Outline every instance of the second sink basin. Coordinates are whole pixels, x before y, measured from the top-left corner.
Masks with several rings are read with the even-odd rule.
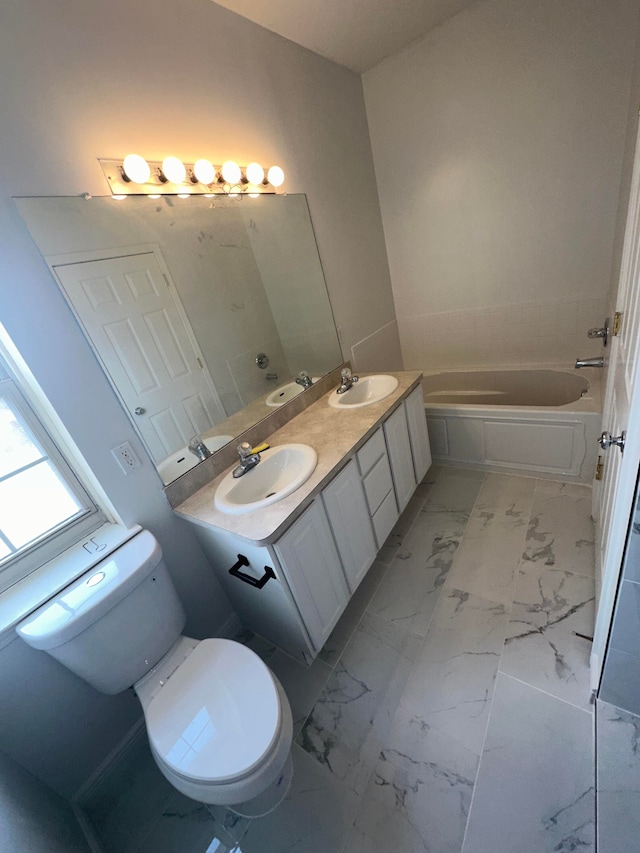
[[[274,447],[262,452],[260,463],[239,478],[233,478],[231,471],[226,475],[217,488],[214,500],[217,509],[228,514],[241,514],[257,510],[275,503],[289,495],[302,485],[311,476],[317,464],[317,452],[309,446],[301,444],[288,444]]]
[[[350,389],[342,394],[338,394],[334,391],[329,395],[328,402],[331,407],[341,409],[359,408],[376,403],[388,396],[395,391],[398,385],[398,379],[389,375],[373,375],[360,378]]]
[[[170,483],[199,463],[199,459],[185,447],[181,449],[157,464],[158,471],[164,483],[166,484]],[[214,452],[222,447],[234,438],[230,435],[220,435],[205,438],[204,442],[210,451]]]
[[[306,389],[293,380],[281,386],[269,394],[266,399],[266,405],[272,407],[278,407],[288,402]],[[312,383],[318,381],[319,377],[312,377]]]

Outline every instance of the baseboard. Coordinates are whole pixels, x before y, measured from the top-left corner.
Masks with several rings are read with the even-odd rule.
[[[231,639],[235,637],[239,631],[243,628],[243,626],[237,614],[235,612],[230,614],[218,629],[218,636]]]
[[[74,815],[91,853],[106,853],[97,836],[93,826],[80,806],[72,802],[71,807]]]
[[[91,797],[100,785],[103,779],[123,758],[130,749],[139,742],[141,738],[146,737],[145,719],[142,715],[133,726],[80,787],[71,798],[71,805],[82,807]]]

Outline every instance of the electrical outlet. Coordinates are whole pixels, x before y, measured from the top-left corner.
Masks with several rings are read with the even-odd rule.
[[[140,467],[141,463],[129,442],[125,442],[112,449],[111,452],[125,475],[127,475],[132,471]]]

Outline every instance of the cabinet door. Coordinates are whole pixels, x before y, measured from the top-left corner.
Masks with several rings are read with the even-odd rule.
[[[400,513],[404,510],[416,487],[416,482],[410,445],[405,409],[402,404],[383,424],[398,507]]]
[[[351,593],[355,590],[375,559],[376,549],[371,522],[356,462],[353,458],[334,480],[323,491],[322,496],[338,551]]]
[[[281,538],[274,547],[308,633],[316,649],[321,648],[345,607],[349,597],[345,577],[321,501],[316,500]]]
[[[243,625],[298,658],[306,660],[314,656],[312,646],[281,567],[266,547],[258,546],[212,527],[193,524],[193,528],[231,603]],[[230,574],[229,570],[241,556],[248,564],[241,567],[242,574],[258,579],[264,575],[267,565],[273,572],[276,578],[270,578],[262,588],[255,587]]]
[[[417,483],[421,482],[429,469],[432,461],[427,426],[422,388],[420,384],[409,396],[405,402],[409,434],[415,474]]]

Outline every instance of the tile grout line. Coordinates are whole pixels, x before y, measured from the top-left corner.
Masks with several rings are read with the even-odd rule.
[[[561,698],[516,676],[511,675],[501,670],[498,670],[498,674],[526,686],[535,691],[561,703],[581,711],[593,717],[592,711]]]
[[[508,618],[505,623],[503,639],[493,684],[493,688],[490,702],[490,706],[485,729],[482,746],[480,752],[467,818],[460,853],[464,853],[464,849],[467,838],[469,825],[477,789],[477,785],[482,765],[489,728],[494,709],[494,700],[497,687],[498,675],[502,674],[500,669],[504,652],[506,641],[506,637],[513,607],[514,600],[512,595],[510,607],[506,608]],[[526,530],[528,531],[532,513],[533,506],[533,502],[536,486],[535,484],[531,494],[531,500],[527,519]],[[523,550],[526,539],[526,531],[523,543]],[[519,561],[514,571],[518,571]],[[514,583],[514,596],[515,594],[516,583]]]

